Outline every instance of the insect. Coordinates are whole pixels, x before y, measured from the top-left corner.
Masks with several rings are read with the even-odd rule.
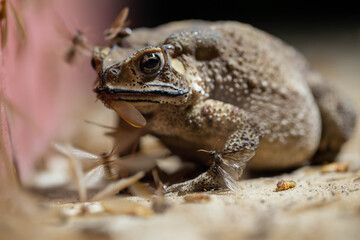
[[[70,36],[71,41],[71,45],[68,48],[65,53],[64,58],[67,63],[72,64],[78,54],[79,53],[83,54],[87,56],[90,56],[92,50],[92,46],[89,44],[87,39],[84,35],[82,31],[76,29],[75,33]]]
[[[66,41],[70,42],[64,54],[64,60],[69,64],[75,63],[74,62],[76,58],[79,54],[83,54],[85,56],[90,56],[92,52],[93,47],[89,42],[85,35],[84,34],[82,30],[76,29],[75,31],[71,31],[67,26],[63,19],[58,15],[57,16],[57,21],[58,19],[56,26],[59,33],[64,37]]]
[[[117,44],[120,46],[122,45],[121,40],[125,37],[131,34],[131,29],[127,27],[130,25],[130,21],[128,20],[127,19],[129,11],[129,7],[125,7],[119,14],[109,29],[106,29],[104,33],[105,39],[107,41],[108,41],[113,44]]]
[[[294,181],[288,180],[290,181],[281,180],[279,182],[278,180],[277,186],[275,190],[276,192],[281,191],[288,190],[286,189],[294,188],[296,186],[296,182]]]
[[[0,130],[0,159],[3,159],[4,163],[4,166],[6,166],[7,170],[6,174],[8,174],[10,178],[20,186],[21,185],[19,169],[18,168],[17,155],[14,149],[13,142],[12,144],[10,132],[11,131],[8,119],[9,116],[15,116],[22,120],[30,127],[34,130],[39,131],[40,128],[33,118],[20,109],[20,108],[9,99],[4,92],[0,91],[0,123],[4,128]],[[9,144],[5,144],[1,141],[9,141]],[[10,148],[6,150],[6,146]],[[6,128],[7,130],[3,132]],[[1,166],[1,160],[0,163]]]
[[[241,188],[237,182],[242,174],[244,164],[247,162],[240,161],[229,152],[224,151],[219,153],[215,150],[209,151],[200,149],[199,152],[206,152],[211,156],[212,162],[209,170],[220,176],[225,188],[226,187],[232,191],[237,192]],[[253,154],[255,153],[250,153]]]

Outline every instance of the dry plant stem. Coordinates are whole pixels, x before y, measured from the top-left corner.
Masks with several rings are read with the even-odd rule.
[[[155,183],[155,187],[156,185],[158,195],[163,197],[163,196],[165,192],[165,188],[166,188],[162,181],[161,180],[157,169],[155,167],[152,171],[152,175]]]
[[[0,92],[0,102],[2,102],[6,107],[9,112],[9,114],[5,114],[11,118],[12,115],[16,114],[16,116],[17,116],[24,121],[31,127],[35,130],[41,133],[41,129],[39,125],[28,115],[17,106],[10,101],[7,97],[5,97],[3,92]]]
[[[18,117],[35,130],[36,130],[40,133],[40,129],[33,119],[25,113],[18,107],[11,102],[10,100],[5,97],[3,92],[0,90],[0,108],[2,108],[2,113],[0,121],[0,155],[4,162],[6,170],[5,170],[10,182],[14,186],[21,187],[20,175],[17,168],[18,166],[16,160],[16,154],[14,151],[14,147],[12,143],[9,122],[9,117],[11,120],[11,116],[14,115]],[[4,141],[6,137],[9,143],[8,148],[6,149]]]
[[[14,16],[14,18],[20,40],[24,41],[26,39],[26,35],[24,22],[21,16],[18,12],[14,6],[11,2],[9,2],[10,8],[11,11]]]
[[[1,183],[4,184],[3,179],[9,180],[4,183],[8,186],[6,187],[9,188],[19,187],[19,179],[16,172],[16,169],[9,153],[9,149],[6,149],[5,146],[4,138],[8,138],[10,142],[10,139],[9,132],[4,131],[5,129],[9,127],[7,123],[7,113],[4,107],[3,103],[0,98],[0,107],[4,114],[2,115],[3,119],[0,119],[0,159],[4,162],[6,178],[2,179]]]
[[[152,171],[152,175],[156,186],[158,187],[161,186],[162,188],[163,184],[162,181],[160,179],[157,169],[153,169]]]
[[[2,139],[0,139],[0,158],[4,160],[1,160],[4,162],[6,175],[8,176],[7,178],[9,181],[5,183],[11,185],[6,186],[11,188],[14,187],[19,187],[19,184],[18,179],[16,175],[16,171],[11,159],[4,146]],[[2,133],[3,132],[0,132],[0,136]],[[3,184],[2,182],[1,185]]]
[[[24,41],[26,37],[25,29],[23,21],[18,11],[11,2],[9,2],[6,0],[1,0],[0,3],[0,18],[1,46],[2,50],[6,47],[8,38],[8,19],[9,15],[7,9],[9,7],[14,19],[16,25],[16,29],[20,38],[20,40]]]
[[[1,0],[0,3],[0,20],[1,38],[1,49],[3,49],[5,48],[7,43],[8,27],[7,11],[6,0]]]
[[[83,202],[87,200],[87,194],[84,179],[84,175],[80,161],[72,155],[70,145],[67,145],[67,150],[68,148],[67,154],[66,154],[69,160],[70,166],[72,170],[74,178],[76,183],[79,196],[79,201]]]
[[[106,188],[95,195],[91,200],[92,201],[96,201],[101,200],[114,195],[120,191],[130,186],[145,176],[145,174],[144,172],[140,172],[128,178],[122,179],[114,183],[109,184]]]

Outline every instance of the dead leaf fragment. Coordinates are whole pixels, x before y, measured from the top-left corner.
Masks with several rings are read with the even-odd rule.
[[[321,171],[321,173],[339,172],[346,172],[348,170],[349,164],[347,163],[329,163],[331,164],[326,164],[322,166]]]
[[[126,199],[120,198],[113,198],[113,199],[102,201],[100,202],[106,212],[114,214],[122,214],[139,216],[144,217],[148,217],[153,215],[154,213],[152,209],[150,208],[135,202]]]
[[[354,182],[360,182],[360,177],[356,177],[358,178],[354,178],[353,181]]]
[[[115,44],[117,40],[121,39],[131,34],[131,29],[127,27],[130,25],[130,21],[127,20],[129,12],[129,8],[125,7],[119,14],[109,29],[106,29],[104,33],[105,40],[111,42],[109,43]]]
[[[110,184],[104,189],[98,193],[90,200],[95,201],[96,201],[104,199],[108,197],[113,196],[119,192],[120,191],[128,187],[142,178],[145,174],[144,172],[140,172],[128,178],[121,179],[118,181]]]
[[[191,195],[187,195],[182,198],[186,201],[184,202],[191,203],[204,203],[209,202],[211,201],[211,197],[209,195],[201,194],[189,194]]]
[[[280,180],[277,184],[277,188],[275,190],[276,192],[281,191],[288,190],[286,189],[294,188],[296,186],[296,182],[294,181],[288,180],[290,181]]]

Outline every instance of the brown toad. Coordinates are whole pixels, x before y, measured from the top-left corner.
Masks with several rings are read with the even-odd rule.
[[[209,155],[197,152],[198,149],[210,149],[218,139],[224,140],[220,153],[212,152],[213,162],[209,170],[192,180],[170,186],[166,190],[187,192],[219,187],[224,181],[215,170],[223,163],[225,170],[240,177],[245,166],[259,170],[273,170],[300,166],[312,158],[329,160],[333,159],[352,132],[356,121],[356,115],[351,104],[341,96],[316,72],[309,65],[301,54],[275,37],[245,24],[234,22],[181,21],[167,24],[151,29],[138,29],[122,39],[110,49],[106,47],[99,47],[94,50],[94,61],[98,74],[98,79],[94,90],[105,105],[115,110],[119,101],[131,102],[147,119],[145,130],[161,139],[172,151],[187,160],[192,159],[208,162]]]

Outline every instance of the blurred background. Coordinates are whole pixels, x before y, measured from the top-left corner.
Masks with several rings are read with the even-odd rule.
[[[9,110],[9,103],[1,103],[1,113],[2,141],[9,153],[15,153],[22,175],[27,174],[34,166],[35,161],[42,157],[49,147],[50,141],[60,138],[74,140],[73,133],[81,131],[86,135],[86,130],[81,130],[85,120],[101,121],[101,118],[110,118],[114,116],[106,111],[98,115],[94,109],[104,107],[95,104],[95,96],[92,92],[92,85],[96,76],[90,65],[90,55],[77,54],[73,63],[65,63],[64,56],[71,46],[71,37],[80,29],[92,45],[105,44],[103,40],[103,31],[109,27],[119,12],[126,6],[130,7],[131,28],[146,27],[153,27],[170,21],[186,19],[223,20],[235,20],[251,24],[280,38],[299,49],[310,60],[311,64],[327,77],[342,91],[347,93],[359,104],[360,70],[360,16],[357,6],[349,1],[334,2],[326,1],[232,1],[228,0],[216,1],[195,1],[185,0],[172,2],[163,0],[142,1],[137,0],[9,0],[1,2],[6,2],[9,33],[7,37],[7,45],[1,50],[0,86],[1,94],[6,97],[13,107]],[[26,35],[25,40],[21,40],[15,16],[10,10],[10,3],[16,9],[22,21]],[[7,133],[7,121],[9,122],[11,139]],[[4,104],[7,108],[7,118],[4,110]],[[9,149],[11,140],[13,149]],[[6,37],[2,35],[2,40]]]
[[[249,1],[240,1],[228,0],[218,1],[214,0],[204,1],[195,1],[185,0],[169,4],[169,1],[162,0],[144,1],[136,1],[131,1],[130,5],[136,10],[140,17],[141,22],[139,26],[155,26],[164,22],[189,18],[196,18],[210,20],[235,20],[250,23],[260,28],[267,30],[280,27],[298,28],[299,27],[307,29],[309,28],[324,27],[330,28],[343,26],[344,23],[353,26],[358,26],[359,20],[359,15],[355,2],[349,1],[334,2],[328,1],[287,1],[283,0],[267,1],[263,0]],[[124,3],[117,1],[119,7]]]

